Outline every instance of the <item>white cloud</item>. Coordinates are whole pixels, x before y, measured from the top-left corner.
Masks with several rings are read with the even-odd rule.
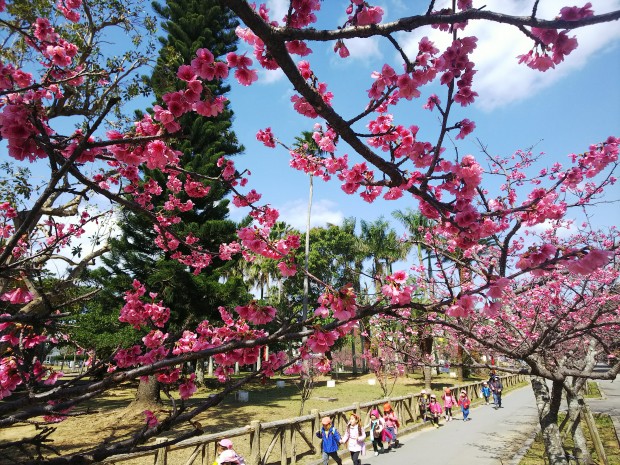
[[[341,225],[345,217],[344,213],[339,209],[338,204],[328,199],[320,199],[313,202],[311,213],[311,227],[323,227],[329,224]],[[305,232],[307,219],[307,199],[294,199],[279,205],[275,204],[271,206],[280,212],[279,220],[285,222],[294,228]],[[239,221],[247,215],[248,211],[246,208],[240,209],[231,204],[230,207],[230,218],[234,221]]]
[[[279,68],[274,70],[259,69],[259,79],[257,82],[260,84],[271,84],[282,81],[285,77],[284,72]]]
[[[346,46],[350,53],[349,57],[345,58],[344,62],[351,60],[352,61],[362,61],[363,63],[367,63],[375,59],[380,59],[382,55],[379,49],[379,42],[377,37],[366,39],[361,39],[359,38],[344,40]],[[343,59],[338,58],[338,62],[343,62]],[[334,54],[335,57],[338,54]]]
[[[483,21],[476,21],[469,24],[465,31],[466,35],[478,37],[478,46],[471,58],[478,72],[474,80],[474,88],[479,91],[480,96],[477,101],[478,107],[489,111],[495,108],[534,96],[538,92],[556,83],[569,74],[584,67],[593,54],[617,45],[620,34],[620,30],[615,22],[578,29],[568,34],[577,36],[579,47],[554,69],[543,74],[518,63],[517,56],[528,52],[532,46],[532,42],[514,27]],[[451,35],[434,30],[424,29],[424,31],[408,36],[404,43],[404,48],[409,56],[414,56],[417,51],[417,43],[422,36],[427,35],[440,49],[444,49],[450,42]],[[488,0],[486,9],[516,15],[531,15],[532,2],[525,2],[521,0]],[[549,19],[555,17],[566,4],[566,0],[548,0],[539,5],[537,17]],[[620,0],[599,0],[594,7],[595,14],[613,11],[620,7]]]
[[[321,199],[313,202],[311,213],[311,227],[322,227],[328,224],[342,224],[344,217],[343,211],[338,210],[338,205],[333,201],[326,199]],[[307,220],[307,200],[303,199],[297,199],[284,203],[279,209],[281,215],[280,219],[293,227],[302,231],[305,231]]]
[[[287,14],[288,10],[289,0],[267,0],[267,6],[269,9],[269,16],[272,21],[276,21],[280,24],[282,24],[283,18]]]
[[[79,237],[72,237],[69,245],[63,248],[58,254],[67,258],[75,263],[79,262],[81,258],[85,257],[104,246],[110,238],[119,237],[120,231],[118,224],[118,215],[109,213],[109,212],[101,217],[95,222],[87,222],[82,228],[85,232]],[[66,276],[70,264],[66,261],[61,259],[53,259],[46,262],[46,269],[59,278]],[[61,219],[63,224],[76,224],[80,218],[76,217],[67,217]],[[88,209],[91,217],[97,216],[98,212],[95,208]],[[80,250],[80,256],[72,256],[72,250]],[[99,263],[99,259],[95,259],[95,263]]]

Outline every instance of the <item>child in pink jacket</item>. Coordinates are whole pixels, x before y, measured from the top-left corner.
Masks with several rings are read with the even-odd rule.
[[[444,403],[443,407],[444,407],[446,421],[453,421],[452,412],[452,407],[457,405],[458,400],[452,393],[450,388],[445,387],[442,395],[442,399]]]
[[[353,465],[361,465],[361,460],[359,456],[365,448],[364,440],[365,442],[366,435],[360,421],[360,417],[356,414],[352,413],[344,436],[340,442],[342,444],[346,443],[351,456],[351,458]]]
[[[440,427],[439,426],[439,418],[443,412],[442,405],[438,402],[435,394],[431,394],[430,399],[429,407],[429,411],[431,415],[431,420],[436,428]]]

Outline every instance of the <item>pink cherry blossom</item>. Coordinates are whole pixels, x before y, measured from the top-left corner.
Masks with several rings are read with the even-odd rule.
[[[457,126],[461,129],[459,133],[456,137],[456,139],[463,139],[468,135],[473,132],[476,126],[474,122],[473,122],[468,119],[463,119],[465,120],[460,121]]]
[[[13,291],[6,292],[0,296],[0,300],[9,302],[14,305],[27,303],[32,301],[33,297],[32,293],[19,287],[12,290]]]
[[[296,275],[297,271],[296,265],[293,263],[280,262],[277,266],[279,270],[283,277],[290,277]]]
[[[179,385],[179,394],[181,398],[185,400],[191,397],[196,392],[197,388],[194,381],[196,376],[193,372],[189,377],[186,378],[185,382]]]
[[[158,420],[153,412],[149,410],[146,410],[143,412],[145,416],[146,422],[148,428],[152,428],[158,425],[159,421]]]
[[[275,148],[276,144],[275,142],[275,138],[272,132],[270,127],[269,127],[264,130],[259,130],[257,134],[256,135],[257,140],[261,141],[266,147]]]
[[[574,21],[592,16],[594,13],[592,9],[592,4],[589,2],[580,8],[576,6],[570,7],[563,7],[560,11],[560,18],[569,21]]]
[[[254,300],[251,303],[245,306],[237,306],[235,309],[239,316],[257,325],[260,325],[268,323],[273,320],[277,312],[275,308],[270,306],[260,306]]]
[[[568,270],[574,273],[584,275],[588,275],[597,269],[609,262],[612,252],[598,249],[593,249],[575,261],[570,261],[567,265]]]
[[[331,331],[329,332],[317,330],[308,339],[306,343],[310,349],[314,352],[320,353],[324,353],[328,351],[335,342],[337,338],[337,333]]]
[[[356,23],[358,26],[362,26],[381,23],[382,18],[384,12],[382,8],[377,6],[373,7],[369,7],[364,5],[361,10],[357,13],[356,18]]]

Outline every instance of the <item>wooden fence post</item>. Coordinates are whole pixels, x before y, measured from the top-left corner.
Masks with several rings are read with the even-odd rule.
[[[360,422],[364,421],[361,419],[360,410],[360,404],[361,403],[357,402],[353,404],[353,409],[356,415],[360,417]]]
[[[296,465],[297,462],[296,457],[297,453],[296,442],[296,438],[297,434],[296,425],[292,424],[290,428],[290,440],[289,444],[290,444],[291,465]]]
[[[590,430],[590,434],[598,456],[599,461],[606,465],[610,465],[596,425],[594,417],[587,403],[583,401],[582,408],[582,412],[584,413],[584,417],[589,430]]]
[[[281,462],[280,460],[281,465],[287,465],[288,445],[288,438],[289,440],[288,432],[286,426],[284,426],[281,431],[280,433],[281,457]]]
[[[154,464],[157,465],[167,465],[167,447],[165,446],[158,449],[157,450],[155,455]],[[169,440],[167,439],[169,438],[156,438],[155,444],[159,444],[164,443]]]
[[[419,414],[416,397],[414,393],[409,393],[408,396],[408,411],[412,420],[412,422],[416,422],[419,416]]]
[[[320,414],[319,410],[315,409],[311,410],[310,414],[314,416],[313,424],[312,429],[312,436],[316,441],[316,437],[315,433],[320,431],[321,425],[321,421]],[[317,455],[322,456],[322,449],[320,445],[317,449]]]
[[[250,423],[251,428],[250,439],[250,445],[251,447],[249,461],[249,465],[261,465],[260,437],[261,429],[260,421],[255,420]]]

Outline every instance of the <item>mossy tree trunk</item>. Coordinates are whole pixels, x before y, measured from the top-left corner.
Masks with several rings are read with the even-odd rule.
[[[147,380],[140,379],[134,403],[149,405],[159,404],[161,403],[160,388],[160,384],[155,377],[156,376],[150,375]]]
[[[531,382],[536,401],[543,442],[545,446],[546,454],[550,465],[568,465],[562,443],[558,421],[558,414],[561,404],[563,385],[562,381],[554,381],[551,392],[549,390],[546,380],[540,377],[532,377]]]

